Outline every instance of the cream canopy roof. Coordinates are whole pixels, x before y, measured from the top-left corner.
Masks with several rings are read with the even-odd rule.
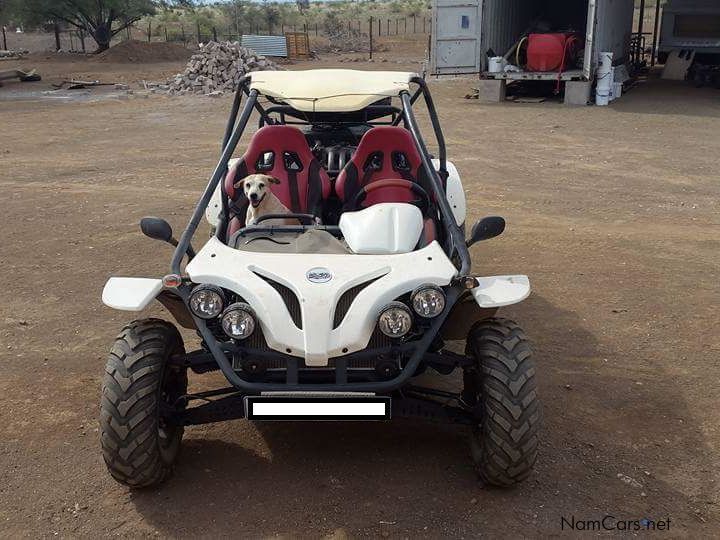
[[[341,69],[318,69],[301,71],[261,71],[252,73],[250,89],[283,102],[297,110],[305,112],[349,112],[361,110],[371,104],[386,97],[396,97],[403,91],[409,91],[410,78],[418,76],[413,72],[365,71]]]

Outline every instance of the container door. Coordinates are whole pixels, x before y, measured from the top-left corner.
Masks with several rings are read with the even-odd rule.
[[[432,41],[431,46],[431,74],[460,74],[479,73],[481,68],[480,47],[480,10],[481,0],[434,0],[433,7]]]
[[[585,79],[591,80],[594,74],[595,54],[594,48],[595,44],[597,4],[597,0],[589,0],[588,5],[588,13],[587,22],[586,41],[583,65],[583,74]]]

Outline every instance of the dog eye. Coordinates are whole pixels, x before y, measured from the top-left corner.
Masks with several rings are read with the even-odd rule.
[[[251,184],[250,183],[246,183],[245,186],[248,190],[249,189],[251,188]]]
[[[261,183],[260,183],[258,187],[260,188],[258,189],[263,189],[265,188],[265,184]]]

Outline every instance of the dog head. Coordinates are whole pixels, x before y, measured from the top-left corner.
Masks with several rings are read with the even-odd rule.
[[[262,174],[251,174],[233,186],[236,188],[242,187],[245,195],[253,208],[258,208],[270,190],[270,184],[280,184],[279,180],[271,176]]]

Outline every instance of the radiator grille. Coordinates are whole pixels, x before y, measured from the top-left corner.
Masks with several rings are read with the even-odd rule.
[[[294,292],[286,286],[260,274],[255,273],[278,291],[282,298],[295,325],[299,329],[303,329],[300,303]]]

